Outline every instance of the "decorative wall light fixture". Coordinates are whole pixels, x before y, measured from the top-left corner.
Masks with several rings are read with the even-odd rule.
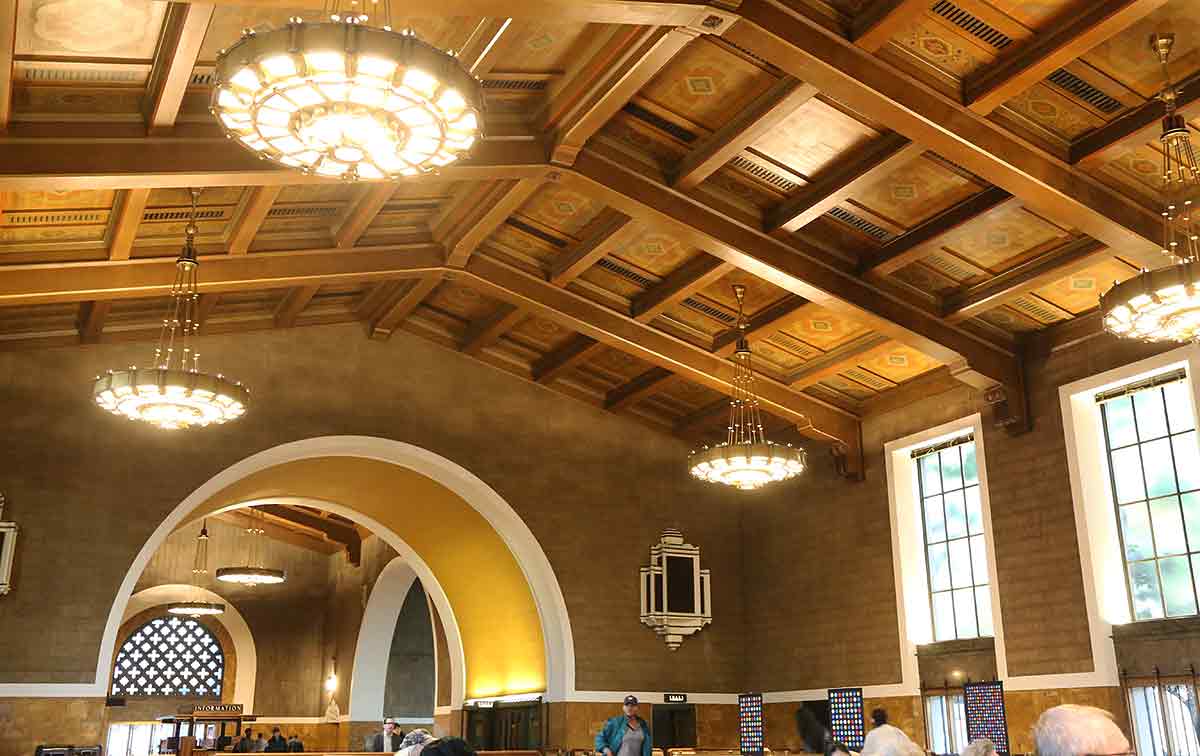
[[[324,7],[326,21],[308,22],[294,16],[285,27],[261,33],[247,31],[239,41],[218,56],[212,110],[229,137],[267,159],[302,171],[346,179],[393,179],[427,172],[454,162],[471,148],[480,133],[481,94],[478,80],[449,52],[444,52],[418,39],[411,31],[392,31],[389,0],[383,2],[383,18],[375,19],[360,11],[341,13],[336,1]],[[373,20],[381,26],[366,25]]]
[[[19,529],[15,522],[0,521],[0,596],[9,593],[12,587],[12,576],[16,545],[16,541]],[[0,520],[2,520],[5,501],[4,495],[0,492]]]
[[[176,275],[162,324],[152,367],[110,371],[96,378],[93,385],[93,399],[102,409],[164,429],[186,428],[230,421],[244,414],[248,399],[248,388],[222,375],[201,372],[198,365],[199,355],[191,341],[199,329],[197,275],[199,264],[195,245],[198,190],[191,191],[191,214],[186,230],[185,244],[176,263]]]
[[[1161,133],[1163,203],[1163,239],[1161,251],[1171,263],[1153,270],[1145,269],[1137,276],[1115,285],[1101,297],[1100,304],[1105,330],[1117,336],[1152,342],[1168,341],[1185,342],[1200,339],[1200,247],[1194,204],[1200,194],[1200,171],[1185,118],[1175,110],[1179,92],[1171,81],[1168,62],[1174,39],[1174,34],[1158,34],[1153,37],[1152,46],[1160,59],[1166,84],[1161,96],[1166,110]]]
[[[739,335],[733,359],[735,366],[730,403],[730,418],[725,442],[691,452],[688,461],[691,474],[699,480],[728,485],[743,490],[757,489],[770,483],[795,477],[805,470],[807,462],[805,450],[768,441],[765,437],[758,397],[755,391],[751,351],[746,336],[747,320],[744,313],[745,286],[736,284],[733,288],[738,304],[737,326]]]
[[[684,542],[683,534],[677,529],[666,529],[650,552],[650,566],[641,568],[641,622],[651,628],[662,637],[670,650],[677,650],[684,638],[697,632],[712,621],[710,570],[700,568],[700,548]]]

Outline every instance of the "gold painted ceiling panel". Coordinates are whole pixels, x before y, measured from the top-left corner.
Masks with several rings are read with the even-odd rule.
[[[1105,119],[1090,111],[1054,87],[1043,83],[1039,83],[1027,91],[1009,100],[1005,104],[1009,109],[1066,141],[1071,141],[1106,123]]]
[[[1152,34],[1164,31],[1175,32],[1176,38],[1171,57],[1172,76],[1179,81],[1200,70],[1200,10],[1194,0],[1171,0],[1162,7],[1091,50],[1080,59],[1148,99],[1155,97],[1161,91],[1164,82],[1157,57],[1148,44]]]
[[[563,237],[578,238],[580,232],[605,207],[602,203],[588,196],[558,184],[546,183],[524,203],[518,211],[516,215],[532,220],[553,230]]]
[[[878,131],[820,100],[814,97],[751,145],[752,149],[810,179],[879,136]]]
[[[658,106],[677,114],[712,131],[717,130],[775,83],[776,77],[763,69],[701,37],[689,44],[653,79],[641,90],[641,96]]]
[[[149,60],[153,57],[168,3],[145,0],[22,0],[18,5],[15,53],[21,55],[73,58],[94,57]]]
[[[977,184],[923,156],[917,155],[888,174],[879,178],[848,199],[852,202],[904,229],[908,229],[977,193],[982,188]]]
[[[1106,291],[1116,282],[1127,280],[1136,274],[1136,269],[1120,260],[1114,258],[1096,264],[1035,291],[1036,295],[1073,314],[1077,315],[1097,307],[1099,296]]]
[[[781,328],[785,333],[825,352],[871,331],[868,327],[852,318],[831,311],[815,303],[808,303],[801,307]]]
[[[1066,231],[1014,204],[1010,204],[992,210],[945,235],[935,243],[939,246],[944,246],[967,260],[993,272],[1000,272],[1032,250],[1057,239],[1066,240],[1068,236]]]

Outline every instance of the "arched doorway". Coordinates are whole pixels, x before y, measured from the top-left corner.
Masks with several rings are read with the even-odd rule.
[[[158,546],[180,525],[207,515],[269,501],[306,503],[346,516],[376,533],[401,555],[426,587],[444,625],[452,666],[451,706],[458,709],[465,699],[544,691],[550,700],[564,700],[574,688],[574,655],[565,603],[544,552],[520,518],[498,494],[475,476],[447,459],[410,444],[373,437],[334,436],[289,443],[256,454],[219,473],[186,498],[156,530],[131,565],[109,615],[97,670],[98,685],[106,681],[115,636],[135,581]]]

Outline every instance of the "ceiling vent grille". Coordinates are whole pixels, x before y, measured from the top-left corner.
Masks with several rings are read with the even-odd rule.
[[[79,224],[102,224],[108,221],[109,210],[96,210],[94,211],[36,212],[6,211],[3,216],[3,224],[9,226],[54,225]]]
[[[145,70],[122,68],[124,69],[103,68],[91,69],[44,67],[30,65],[23,68],[23,79],[30,83],[93,83],[116,84],[140,84],[145,81],[146,75]]]
[[[947,0],[940,0],[932,7],[932,11],[969,34],[998,50],[1003,49],[1012,44],[1013,40],[1002,32],[998,30]]]
[[[855,367],[842,371],[842,375],[855,381],[876,391],[883,391],[892,387],[892,383],[876,375],[858,367]]]
[[[215,70],[208,70],[204,71],[193,71],[190,80],[190,86],[197,87],[209,87],[215,85]]]
[[[335,206],[322,206],[287,205],[271,207],[266,217],[275,219],[285,218],[336,217],[339,213],[339,208]]]
[[[623,108],[624,112],[686,143],[691,143],[697,139],[697,135],[691,131],[638,105],[630,103]]]
[[[730,165],[760,181],[773,187],[785,194],[791,194],[800,188],[799,184],[759,163],[739,154],[730,161]]]
[[[597,266],[613,274],[635,283],[644,289],[648,289],[654,285],[655,281],[625,266],[609,257],[605,257],[598,261]]]
[[[148,211],[143,214],[142,222],[164,222],[189,220],[191,210],[183,207],[178,209],[165,209]],[[229,214],[226,208],[200,208],[197,213],[197,220],[215,220],[227,218]]]
[[[821,354],[817,349],[802,341],[784,332],[777,332],[765,340],[766,341],[801,357],[807,360],[816,358]]]
[[[957,283],[975,277],[976,271],[959,263],[954,259],[942,254],[935,253],[927,257],[922,261],[935,270],[947,276]]]
[[[1109,114],[1114,113],[1122,109],[1122,102],[1106,94],[1087,82],[1062,68],[1049,75],[1048,80],[1068,93],[1103,113]]]
[[[488,90],[517,91],[544,91],[548,85],[548,80],[543,80],[484,79],[482,83],[483,89]]]
[[[551,234],[515,218],[509,218],[505,222],[509,225],[559,248],[563,248],[567,246],[567,242]]]
[[[840,207],[834,207],[825,214],[871,237],[881,241],[886,241],[893,237],[891,233],[885,229]]]
[[[731,325],[735,323],[737,319],[735,314],[730,313],[694,298],[689,297],[683,300],[683,304],[689,308],[704,314],[727,325]]]
[[[1029,297],[1021,297],[1011,302],[1010,306],[1027,316],[1043,323],[1050,323],[1065,319],[1064,315],[1053,309]]]

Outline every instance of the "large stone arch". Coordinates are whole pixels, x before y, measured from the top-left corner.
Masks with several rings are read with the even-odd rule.
[[[265,501],[308,503],[349,517],[380,535],[401,555],[423,582],[443,621],[452,663],[451,703],[457,709],[464,699],[543,690],[550,700],[565,700],[574,690],[574,654],[567,609],[549,561],[524,522],[494,490],[468,471],[442,456],[403,442],[364,436],[327,436],[289,443],[255,454],[214,476],[179,504],[159,526],[131,564],[112,607],[101,644],[95,686],[101,695],[108,680],[108,665],[118,629],[134,585],[155,551],[177,527],[200,517]]]

